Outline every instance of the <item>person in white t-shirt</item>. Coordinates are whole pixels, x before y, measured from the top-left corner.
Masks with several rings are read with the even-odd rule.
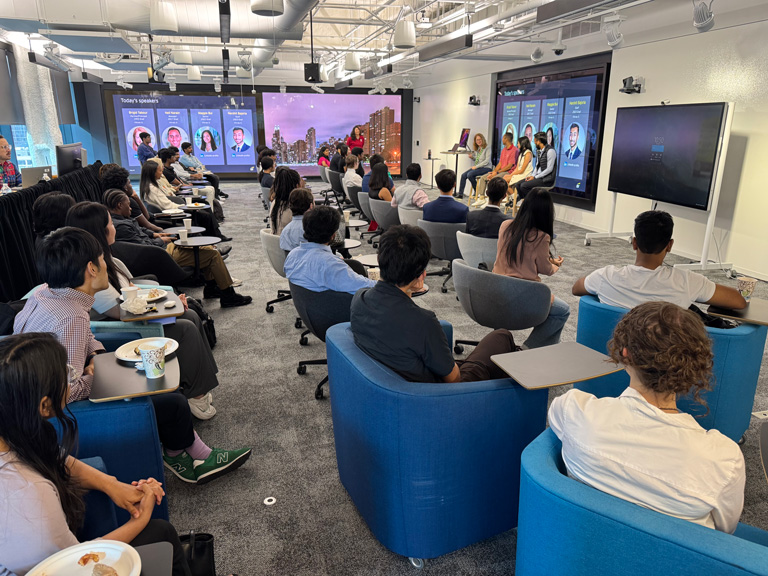
[[[715,283],[700,274],[672,267],[663,266],[664,257],[671,251],[674,242],[672,235],[674,224],[671,215],[662,211],[646,211],[636,217],[632,245],[637,254],[635,264],[621,267],[612,265],[599,269],[580,279],[573,285],[572,292],[574,296],[596,295],[602,303],[616,307],[631,308],[648,301],[666,301],[687,309],[694,303],[705,303],[728,309],[741,309],[746,307],[746,302],[736,289]]]
[[[710,341],[703,323],[695,314],[667,302],[648,302],[632,309],[619,321],[609,346],[609,353],[613,361],[623,365],[630,378],[629,387],[618,397],[599,398],[580,390],[572,389],[553,401],[548,414],[550,427],[562,442],[562,457],[569,476],[603,492],[655,511],[729,533],[736,529],[743,507],[745,480],[744,458],[737,444],[716,430],[704,430],[692,415],[680,412],[676,405],[676,396],[691,393],[698,401],[700,391],[709,390],[713,357]]]

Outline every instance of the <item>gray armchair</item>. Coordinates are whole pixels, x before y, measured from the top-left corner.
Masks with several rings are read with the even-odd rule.
[[[273,270],[278,273],[281,277],[286,278],[284,270],[284,265],[287,254],[279,245],[279,241],[280,237],[271,233],[267,228],[260,230],[260,237],[263,250]],[[278,290],[277,294],[277,298],[267,302],[266,307],[266,312],[271,314],[274,310],[273,304],[293,299],[290,290]],[[301,318],[297,318],[294,325],[298,329],[302,328],[302,323]]]
[[[457,238],[457,232],[463,232],[466,228],[466,223],[450,223],[432,222],[419,219],[417,223],[419,227],[426,231],[431,241],[433,256],[439,259],[448,261],[448,266],[438,271],[428,273],[427,276],[440,276],[447,275],[441,287],[441,292],[446,293],[448,289],[445,284],[453,277],[452,264],[454,260],[461,258],[461,253],[459,249]]]
[[[492,270],[494,265],[497,252],[498,238],[484,238],[472,235],[459,231],[457,234],[457,240],[462,259],[473,268],[479,268],[481,264],[484,264],[486,270]]]
[[[401,224],[416,226],[418,225],[418,220],[423,219],[423,210],[419,209],[406,209],[399,206],[397,208],[399,219]]]
[[[460,304],[471,319],[483,326],[493,329],[521,330],[534,327],[544,322],[548,317],[551,305],[551,291],[544,283],[520,279],[497,274],[472,267],[462,259],[458,259],[453,262],[454,283]],[[477,341],[460,340],[456,339],[454,351],[460,355],[463,351],[462,344],[477,346]]]
[[[371,200],[368,192],[363,192],[362,190],[358,192],[358,199],[360,206],[362,212],[368,220],[372,222],[375,221],[372,211],[370,202]],[[372,243],[373,238],[381,234],[382,232],[378,230],[370,232],[366,231],[360,233],[360,238],[363,239],[366,234],[371,234],[371,238],[368,239],[368,243]]]

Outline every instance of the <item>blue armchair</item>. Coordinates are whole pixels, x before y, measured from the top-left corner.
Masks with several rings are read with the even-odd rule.
[[[702,394],[709,411],[689,397],[678,398],[678,408],[695,416],[700,425],[706,429],[716,429],[738,443],[749,426],[768,327],[747,324],[731,329],[706,328],[712,341],[714,357],[712,391]],[[604,354],[607,350],[607,345],[616,326],[627,310],[603,304],[595,296],[584,296],[580,299],[576,341]],[[575,384],[575,387],[600,397],[609,396],[618,397],[629,384],[628,374],[623,371],[600,378]]]
[[[545,428],[548,390],[527,391],[509,379],[455,384],[411,383],[365,354],[355,345],[349,323],[332,326],[326,333],[326,340],[335,446],[340,480],[376,538],[391,551],[410,558],[418,566],[424,558],[435,558],[515,527],[517,517],[520,456],[523,448]],[[450,343],[453,339],[450,324],[443,324]]]
[[[740,523],[734,536],[647,509],[604,493],[568,477],[561,456],[561,444],[552,430],[547,430],[524,450],[522,457],[516,564],[515,576],[541,576],[559,574],[586,576],[617,574],[624,576],[645,576],[655,574],[673,574],[677,576],[703,576],[768,575],[768,532]]]
[[[83,542],[103,537],[118,527],[116,512],[117,508],[108,496],[101,492],[95,491],[89,491],[85,496],[86,509],[83,525],[76,535],[79,541]],[[84,463],[104,473],[109,473],[102,458],[94,457],[80,460]]]

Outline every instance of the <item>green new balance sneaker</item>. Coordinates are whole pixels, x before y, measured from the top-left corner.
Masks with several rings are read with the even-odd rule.
[[[194,475],[198,484],[203,484],[234,470],[243,464],[250,457],[251,451],[250,447],[237,450],[229,450],[213,449],[207,460],[195,460],[193,464],[194,470]]]
[[[169,456],[163,448],[163,459],[165,467],[175,474],[181,480],[188,483],[197,483],[197,478],[194,469],[194,462],[191,456],[185,451],[174,457]]]

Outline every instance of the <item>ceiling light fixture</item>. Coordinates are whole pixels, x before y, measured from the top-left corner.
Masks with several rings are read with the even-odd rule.
[[[536,47],[534,51],[532,52],[530,57],[531,59],[534,63],[538,63],[542,60],[544,56],[544,52],[542,51],[540,47]]]
[[[616,14],[615,14],[604,17],[602,29],[606,36],[607,44],[608,42],[609,47],[616,49],[623,42],[624,38],[623,34],[619,30],[621,23],[626,19]]]
[[[319,94],[323,94],[326,92],[321,87],[316,84],[311,85],[311,89],[315,92]]]
[[[276,17],[284,14],[284,4],[283,0],[251,0],[250,7],[252,13],[260,16],[269,17]]]
[[[285,94],[287,91],[287,87],[285,84],[281,84],[279,88],[280,93]]]
[[[171,63],[171,52],[162,52],[154,64],[154,70],[157,71],[167,66]]]
[[[240,63],[240,67],[247,71],[250,71],[252,67],[251,60],[252,53],[246,50],[242,50],[237,52],[239,59]]]
[[[693,26],[700,32],[706,32],[714,26],[714,14],[711,9],[714,0],[710,1],[709,6],[707,6],[705,1],[692,0],[694,8],[694,15]]]
[[[409,76],[404,76],[403,81],[403,87],[406,89],[410,89],[413,87],[413,83]]]
[[[221,79],[217,77],[218,78],[214,78],[214,88],[215,92],[219,93],[222,91],[221,80]]]
[[[393,39],[393,44],[396,49],[410,49],[416,47],[416,29],[414,21],[400,20],[396,24]]]

